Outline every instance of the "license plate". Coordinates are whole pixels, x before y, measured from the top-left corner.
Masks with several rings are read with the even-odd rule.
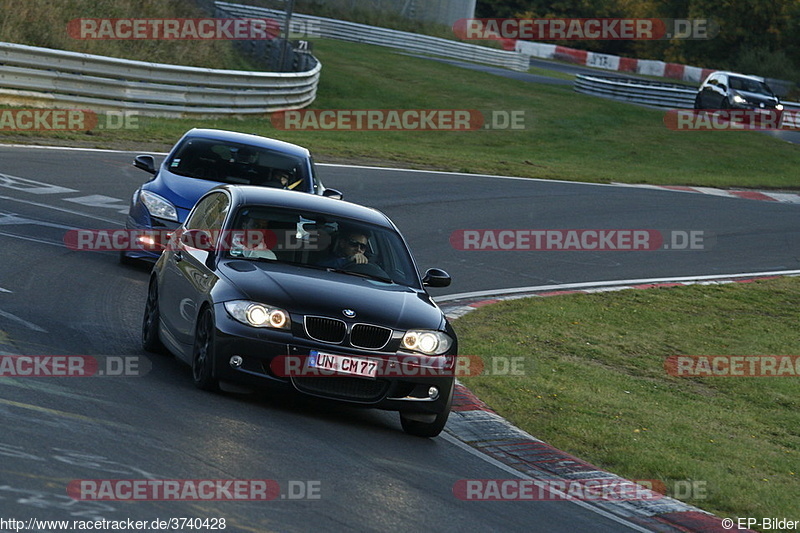
[[[375,378],[377,374],[377,369],[378,365],[377,361],[365,358],[351,356],[323,353],[312,350],[307,361],[309,367],[333,373],[351,375],[370,378]]]

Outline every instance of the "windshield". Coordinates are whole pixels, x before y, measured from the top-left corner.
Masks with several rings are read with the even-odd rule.
[[[242,207],[232,219],[231,244],[228,253],[230,257],[247,260],[285,263],[355,275],[381,281],[419,288],[419,279],[408,249],[400,236],[393,230],[344,218],[316,213],[261,206]]]
[[[277,151],[246,145],[206,139],[191,138],[183,143],[167,163],[169,171],[178,175],[223,183],[254,185],[288,189],[306,190],[307,172],[307,163],[305,159]]]
[[[754,93],[760,94],[768,96],[773,96],[773,94],[769,87],[764,83],[759,81],[745,78],[731,77],[729,81],[731,89]]]

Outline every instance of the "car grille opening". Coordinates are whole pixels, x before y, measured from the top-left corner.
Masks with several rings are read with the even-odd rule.
[[[389,341],[392,335],[392,330],[383,327],[365,324],[355,324],[352,328],[350,336],[350,342],[352,346],[359,348],[375,350],[383,348]]]
[[[305,319],[305,327],[307,335],[311,338],[320,342],[333,343],[342,343],[345,337],[347,328],[345,322],[341,320],[322,317],[308,316]]]
[[[293,377],[292,381],[295,387],[302,392],[338,399],[367,402],[376,402],[382,399],[387,393],[390,383],[384,380],[377,380],[349,377]]]

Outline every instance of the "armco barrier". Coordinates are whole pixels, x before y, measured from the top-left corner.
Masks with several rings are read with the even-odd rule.
[[[529,59],[527,55],[512,51],[508,51],[424,35],[331,19],[300,14],[293,14],[292,19],[293,23],[308,29],[313,29],[314,37],[333,39],[363,43],[400,49],[410,53],[427,54],[480,63],[485,63],[521,71],[527,71],[529,67]],[[285,14],[281,11],[223,2],[215,2],[215,11],[231,17],[270,18],[277,20],[283,27]]]
[[[573,86],[576,92],[659,107],[674,109],[693,109],[697,88],[630,78],[577,75]],[[800,109],[800,102],[782,102],[785,109]]]
[[[578,75],[574,84],[575,91],[585,94],[600,96],[659,107],[684,109],[693,107],[697,90],[689,87],[684,88],[674,85],[627,78],[612,78]]]
[[[57,107],[83,107],[99,111],[114,110],[136,111],[144,115],[177,117],[191,115],[244,114],[260,114],[308,106],[315,99],[321,66],[315,59],[313,68],[305,72],[276,73],[210,69],[143,62],[8,43],[0,43],[0,101],[6,104]]]

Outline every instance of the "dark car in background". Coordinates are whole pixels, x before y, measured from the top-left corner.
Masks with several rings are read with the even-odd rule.
[[[728,109],[762,110],[779,114],[784,109],[779,99],[762,79],[726,71],[717,71],[708,76],[699,89],[695,99],[695,109],[711,109],[715,110]]]
[[[166,235],[182,223],[198,199],[209,190],[221,184],[243,184],[285,189],[319,195],[341,198],[342,194],[334,189],[326,189],[317,175],[312,157],[307,149],[290,143],[255,135],[212,129],[193,129],[184,134],[158,168],[151,155],[138,155],[133,165],[154,176],[133,193],[125,228],[137,231],[137,238],[130,250],[122,251],[120,259],[124,263],[134,259],[156,260],[160,255]]]
[[[451,278],[442,270],[430,269],[421,278],[407,244],[393,223],[378,210],[334,199],[260,187],[226,185],[215,188],[200,199],[183,225],[177,229],[152,271],[142,329],[143,348],[152,352],[165,348],[191,367],[194,384],[204,390],[216,390],[221,382],[249,385],[253,387],[288,386],[308,396],[399,412],[404,431],[424,438],[438,435],[447,421],[454,391],[457,338],[445,316],[425,288],[449,286]],[[270,235],[254,247],[246,228],[257,227]]]

